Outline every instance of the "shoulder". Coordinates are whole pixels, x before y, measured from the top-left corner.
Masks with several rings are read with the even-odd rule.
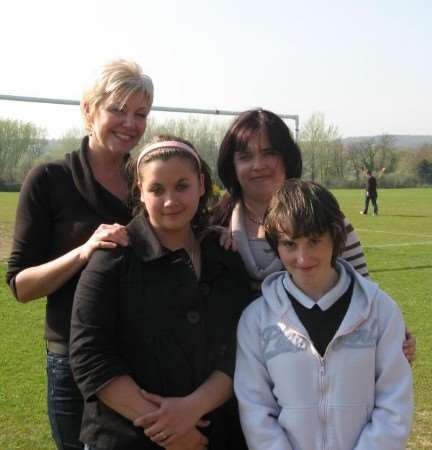
[[[377,283],[364,277],[352,270],[352,274],[355,278],[356,283],[365,294],[365,295],[369,297],[371,302],[371,313],[373,319],[378,319],[379,324],[384,327],[393,322],[394,326],[398,321],[400,325],[403,321],[402,311],[396,301],[387,293],[379,287]]]
[[[223,266],[229,270],[237,273],[239,277],[244,273],[246,278],[248,278],[243,261],[239,253],[232,250],[225,250],[219,243],[220,234],[216,231],[209,229],[204,232],[201,244],[201,252],[208,258],[208,260]]]
[[[54,181],[58,179],[70,176],[70,169],[66,159],[48,162],[41,164],[31,169],[27,174],[24,181],[23,188],[32,186],[39,185],[52,179]]]
[[[115,248],[111,249],[99,249],[94,251],[84,270],[85,273],[94,272],[107,274],[119,271],[124,265],[128,258],[130,254],[130,247],[123,247],[119,245]]]
[[[374,299],[376,303],[377,308],[380,312],[380,315],[384,317],[389,317],[396,314],[397,315],[402,314],[401,310],[399,306],[395,300],[388,294],[384,291],[378,287],[377,293]]]
[[[250,332],[254,330],[261,330],[261,323],[264,317],[265,301],[263,297],[261,296],[251,302],[243,311],[241,315],[239,323],[238,328],[239,333]]]

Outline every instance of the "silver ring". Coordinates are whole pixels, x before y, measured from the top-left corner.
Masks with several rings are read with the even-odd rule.
[[[160,432],[159,435],[159,436],[161,439],[162,440],[166,440],[168,437],[164,432]]]

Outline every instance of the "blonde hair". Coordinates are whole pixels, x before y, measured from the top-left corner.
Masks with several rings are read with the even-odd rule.
[[[138,92],[142,92],[145,98],[147,113],[149,112],[153,101],[153,83],[150,77],[144,74],[141,68],[136,62],[122,59],[119,59],[106,64],[101,67],[99,74],[96,79],[89,88],[85,91],[80,105],[84,120],[86,130],[91,131],[91,124],[85,110],[87,104],[89,111],[94,111],[101,103],[110,100],[117,103],[121,110],[127,102],[130,96]]]

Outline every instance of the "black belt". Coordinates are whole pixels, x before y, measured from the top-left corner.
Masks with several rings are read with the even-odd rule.
[[[47,341],[47,350],[50,352],[62,355],[68,355],[69,353],[69,346],[68,342],[62,341]]]

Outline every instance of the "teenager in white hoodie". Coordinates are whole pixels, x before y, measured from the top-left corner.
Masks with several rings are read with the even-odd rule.
[[[262,288],[263,295],[245,310],[239,323],[237,359],[234,385],[240,408],[241,423],[250,450],[405,450],[411,424],[413,405],[411,368],[402,351],[405,328],[401,312],[395,302],[374,283],[359,275],[338,256],[343,248],[346,236],[343,217],[336,200],[330,192],[316,183],[289,179],[273,197],[265,222],[266,237],[282,261],[285,271],[273,273],[265,279]]]

